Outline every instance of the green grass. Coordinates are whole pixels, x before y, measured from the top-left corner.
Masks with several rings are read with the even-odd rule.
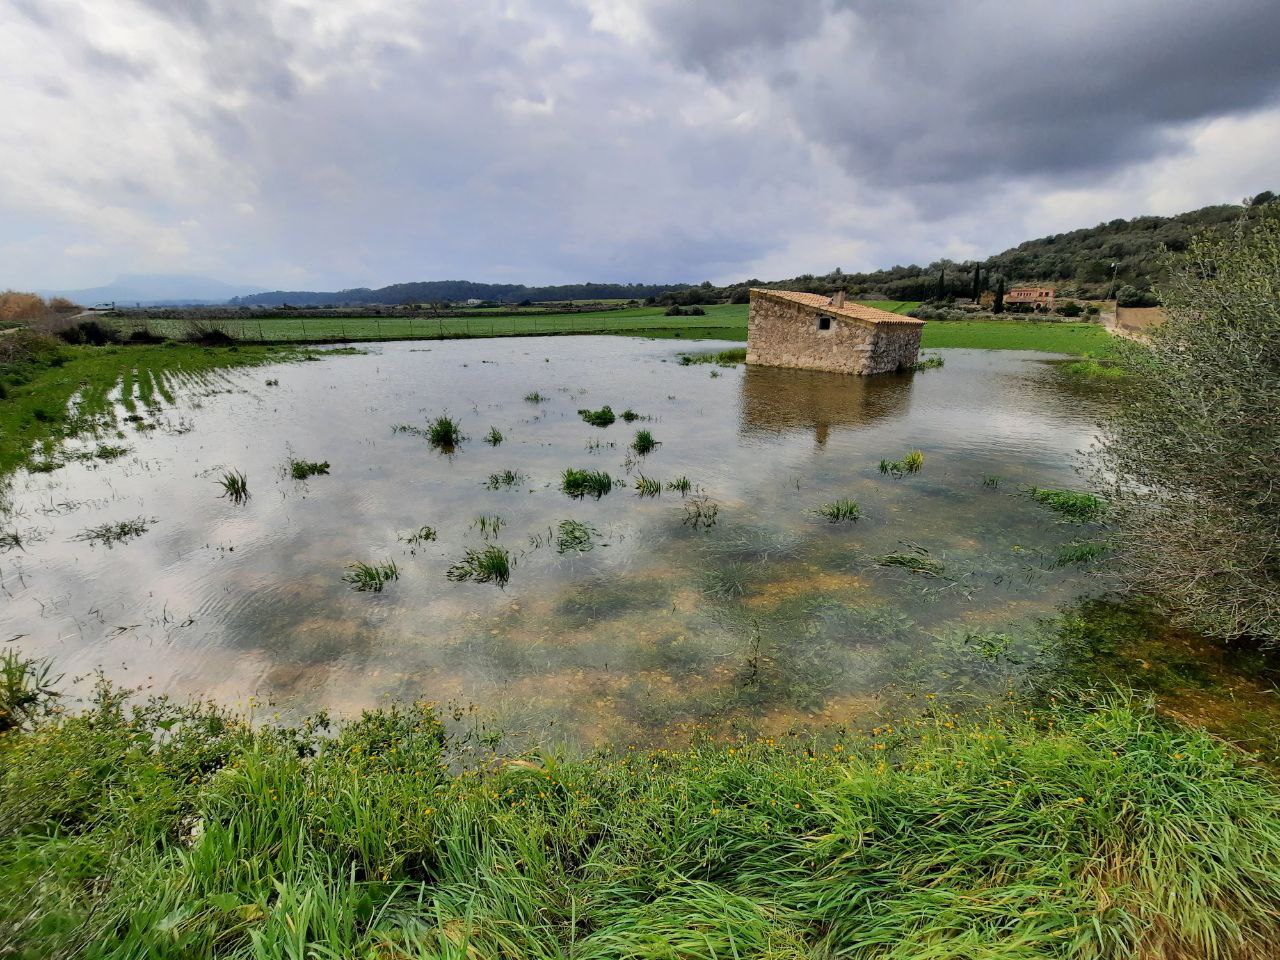
[[[921,305],[920,301],[870,300],[872,301],[853,301],[871,307],[898,314],[906,314],[913,310]]]
[[[647,429],[637,430],[630,448],[639,456],[644,456],[656,449],[660,442],[655,440],[651,432]]]
[[[639,474],[636,479],[635,486],[638,495],[644,497],[656,497],[660,495],[663,488],[662,481]]]
[[[679,493],[683,496],[687,496],[692,489],[693,485],[687,476],[682,475],[675,479],[667,482],[666,489]]]
[[[562,491],[571,497],[580,498],[589,495],[599,499],[611,491],[613,482],[611,477],[607,472],[586,470],[575,468],[568,468],[563,472],[561,487]]]
[[[313,476],[330,474],[330,465],[328,461],[312,461],[300,460],[291,458],[288,463],[288,470],[291,477],[296,480],[304,480]]]
[[[509,582],[511,570],[514,562],[507,548],[496,544],[490,544],[479,550],[467,549],[462,560],[452,565],[446,573],[448,579],[454,581],[472,581],[482,583],[494,582],[500,587],[504,587]]]
[[[1208,734],[1162,722],[1142,703],[1122,697],[968,720],[932,712],[863,735],[696,742],[674,749],[512,757],[460,767],[458,745],[429,704],[391,705],[334,728],[322,721],[290,729],[234,717],[207,705],[154,700],[130,707],[126,693],[103,685],[86,708],[49,717],[27,678],[10,686],[26,701],[0,739],[0,924],[8,953],[17,957],[177,958],[430,957],[489,960],[857,957],[881,960],[1062,957],[1259,958],[1280,938],[1280,786],[1242,755]]]
[[[893,475],[896,479],[906,475],[918,473],[923,467],[925,460],[924,453],[918,450],[913,450],[899,460],[882,459],[879,464],[879,471],[883,474]]]
[[[488,444],[495,447],[503,442],[505,438],[503,434],[495,426],[491,426],[489,431],[483,439]]]
[[[417,529],[405,534],[399,534],[397,539],[409,545],[411,552],[416,552],[416,548],[420,547],[431,541],[435,541],[439,538],[436,529],[428,525],[424,525]]]
[[[1108,508],[1107,502],[1096,495],[1084,492],[1028,486],[1023,492],[1036,502],[1054,511],[1068,521],[1078,523],[1098,521],[1104,517]]]
[[[577,410],[583,421],[590,425],[603,428],[611,425],[616,421],[616,416],[609,405],[605,405],[598,410],[583,409]]]
[[[82,531],[73,538],[74,540],[104,545],[108,547],[134,539],[143,535],[158,521],[154,518],[139,517],[134,519],[102,524]]]
[[[522,472],[518,470],[507,469],[497,473],[491,474],[486,482],[485,486],[490,489],[495,490],[505,488],[510,488],[520,483],[523,483],[525,478]]]
[[[364,562],[356,562],[349,564],[342,580],[352,586],[356,591],[367,592],[382,592],[388,582],[399,579],[398,568],[394,561],[388,560],[379,564],[371,564]]]
[[[563,554],[571,552],[581,553],[590,551],[594,548],[595,542],[599,537],[599,532],[593,525],[570,519],[560,521],[556,529],[554,539],[558,553]]]
[[[832,522],[839,522],[859,519],[861,515],[860,506],[854,499],[843,498],[816,508],[814,512],[818,515],[827,519]]]
[[[110,346],[40,346],[29,355],[0,361],[0,383],[7,397],[0,404],[0,476],[31,463],[54,461],[62,441],[119,430],[122,412],[110,399],[117,388],[128,388],[121,404],[125,413],[136,411],[135,385],[144,382],[164,403],[186,386],[198,388],[220,376],[220,371],[297,358],[297,354],[271,347],[208,348],[189,344]],[[74,394],[78,400],[74,416],[68,411],[68,404]]]
[[[1113,351],[1113,338],[1101,325],[1085,323],[1011,321],[935,321],[926,323],[922,332],[921,348],[968,348],[1025,350],[1102,357],[1108,357]]]
[[[434,419],[428,426],[426,432],[426,438],[431,445],[443,451],[450,451],[463,442],[465,438],[462,433],[460,423],[446,414],[442,414]]]
[[[222,498],[230,499],[234,504],[244,504],[250,497],[246,474],[237,470],[226,470],[217,481],[223,490]]]
[[[328,342],[574,334],[641,333],[654,330],[670,334],[698,331],[703,338],[721,336],[720,331],[741,329],[745,337],[748,305],[721,305],[705,306],[706,315],[698,317],[665,317],[665,307],[636,307],[554,314],[519,311],[481,316],[432,318],[424,314],[410,317],[336,317],[246,318],[231,316],[207,324],[242,342]],[[142,319],[123,317],[107,321],[126,331],[146,326],[160,335],[171,336],[183,332],[183,321],[157,317]]]
[[[745,362],[747,352],[745,348],[734,348],[726,350],[680,354],[680,364],[685,366],[703,364],[716,364],[722,366],[733,366],[739,363]]]

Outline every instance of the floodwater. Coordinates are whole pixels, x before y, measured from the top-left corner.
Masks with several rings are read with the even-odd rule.
[[[928,685],[956,668],[948,652],[984,646],[972,635],[1023,630],[1094,588],[1087,570],[1055,562],[1061,548],[1084,535],[1020,493],[1020,486],[1079,487],[1077,452],[1090,446],[1101,398],[1069,382],[1041,354],[947,349],[943,369],[867,379],[812,372],[677,363],[689,343],[599,337],[388,343],[354,354],[227,373],[228,390],[198,397],[178,391],[174,402],[93,441],[127,445],[131,453],[107,463],[69,461],[60,471],[11,477],[8,528],[21,534],[25,546],[0,554],[0,639],[54,659],[70,677],[100,668],[116,681],[243,706],[253,698],[290,717],[322,709],[344,716],[394,697],[477,705],[489,726],[520,742],[652,741],[694,727],[780,730],[792,723],[850,720],[873,709],[890,687]],[[494,541],[510,549],[515,562],[508,585],[450,581],[445,572],[466,553]],[[569,498],[558,487],[566,466],[608,471],[618,482],[600,500]],[[380,593],[356,591],[341,579],[348,563],[394,560],[401,575]],[[470,438],[447,455],[397,424],[421,426],[447,410]],[[108,546],[75,538],[86,528],[138,518],[155,521],[141,536]],[[594,548],[559,552],[555,537],[564,519],[591,525]],[[598,429],[583,422],[577,410],[605,405],[646,418]],[[245,472],[252,497],[241,505],[221,497],[216,480],[225,468]],[[694,489],[642,498],[633,487],[639,474],[668,482],[685,475]],[[877,467],[916,448],[926,455],[921,473],[895,478]],[[833,524],[815,508],[846,496],[861,504],[861,519]],[[295,482],[284,469],[290,457],[330,462],[330,474]],[[661,445],[641,459],[627,450],[639,428],[649,429]],[[428,524],[439,539],[413,545],[401,539]],[[491,490],[489,476],[518,470],[520,482]],[[475,523],[480,516],[502,518],[496,536]],[[506,437],[495,447],[482,441],[492,425]],[[889,553],[925,561],[882,566]]]

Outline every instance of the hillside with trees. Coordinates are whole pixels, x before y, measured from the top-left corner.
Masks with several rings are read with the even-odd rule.
[[[726,298],[745,303],[749,287],[773,287],[828,294],[840,288],[855,296],[889,300],[921,300],[973,297],[975,288],[974,270],[979,267],[978,290],[994,289],[998,278],[1003,278],[1006,287],[1037,284],[1054,286],[1061,296],[1088,299],[1106,299],[1118,292],[1134,306],[1151,301],[1150,292],[1162,273],[1161,250],[1186,251],[1193,237],[1210,228],[1225,228],[1278,200],[1269,190],[1240,205],[1216,205],[1168,217],[1150,216],[1114,220],[1091,227],[1030,240],[980,261],[937,260],[925,266],[913,264],[864,273],[846,273],[838,269],[824,275],[809,274],[778,281],[749,280],[717,289],[708,284],[668,298],[683,304]]]
[[[688,284],[638,284],[589,283],[533,287],[517,284],[495,284],[466,281],[421,281],[395,284],[375,289],[355,288],[332,292],[300,291],[274,291],[233,298],[228,302],[234,306],[346,306],[368,304],[455,303],[473,299],[511,304],[527,301],[535,303],[580,300],[633,299],[640,300],[660,296],[670,291],[686,289]]]

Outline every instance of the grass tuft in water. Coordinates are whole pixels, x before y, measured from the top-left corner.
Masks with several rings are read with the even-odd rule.
[[[913,450],[900,460],[882,459],[879,464],[879,469],[882,474],[887,474],[899,478],[909,474],[919,473],[925,462],[924,453],[918,450]]]
[[[1002,481],[1001,477],[997,475],[990,475],[985,477],[982,482],[983,487],[991,489],[997,489],[1000,485]]]
[[[1090,493],[1028,486],[1024,491],[1032,500],[1052,510],[1070,522],[1081,523],[1101,520],[1107,512],[1108,504],[1104,499]]]
[[[416,553],[418,548],[432,540],[436,539],[435,526],[423,526],[407,534],[399,534],[396,539],[403,543],[407,543],[411,553]]]
[[[237,470],[225,471],[218,481],[224,492],[220,497],[230,499],[233,503],[242,504],[250,498],[246,475],[242,472]]]
[[[580,409],[578,413],[586,423],[598,427],[607,427],[615,422],[616,417],[610,406],[606,405],[598,410],[594,411],[587,409]]]
[[[702,528],[709,528],[715,525],[717,521],[719,506],[718,502],[705,495],[685,499],[684,504],[685,515],[682,524],[691,526],[695,529]]]
[[[859,519],[861,515],[859,505],[854,499],[843,498],[818,507],[814,512],[818,515],[824,517],[832,522],[850,521]]]
[[[154,518],[139,517],[134,519],[102,524],[82,531],[73,538],[73,540],[101,544],[109,547],[141,536],[158,521]]]
[[[945,363],[943,356],[939,354],[929,354],[921,357],[914,367],[915,371],[919,371],[943,367]]]
[[[448,579],[455,582],[470,581],[481,583],[493,582],[503,588],[509,582],[511,567],[515,564],[508,549],[496,544],[490,544],[479,550],[467,549],[462,560],[452,565],[446,573]]]
[[[640,496],[645,497],[655,497],[660,495],[663,485],[661,481],[657,479],[648,477],[643,474],[639,474],[636,479],[635,484],[635,488]]]
[[[599,535],[599,531],[592,525],[575,520],[567,519],[560,522],[557,527],[555,541],[558,554],[564,554],[570,552],[588,552],[592,550]]]
[[[722,366],[733,366],[739,363],[745,362],[747,352],[745,348],[732,348],[728,350],[681,354],[679,362],[684,366],[703,364],[716,364]]]
[[[491,426],[488,432],[484,438],[484,442],[492,446],[496,446],[500,444],[504,441],[505,437],[495,426]]]
[[[628,408],[620,415],[624,422],[631,423],[644,418],[633,410]]]
[[[568,468],[563,472],[561,488],[563,492],[572,497],[579,498],[590,495],[597,499],[607,494],[611,491],[613,483],[611,476],[606,472],[585,470],[576,468]]]
[[[692,489],[693,485],[687,476],[683,475],[667,483],[666,488],[671,491],[680,493],[683,496],[687,496]]]
[[[485,486],[490,489],[510,488],[524,481],[525,477],[520,471],[516,470],[507,469],[497,473],[491,474],[486,482]]]
[[[450,451],[462,443],[465,438],[461,431],[460,423],[443,413],[429,424],[427,430],[427,440],[432,446],[445,451]]]
[[[350,563],[341,580],[350,584],[355,590],[363,592],[381,592],[388,582],[399,579],[398,567],[392,559],[379,564],[371,564],[363,562]]]
[[[651,432],[647,429],[642,429],[637,431],[630,448],[638,455],[642,456],[646,455],[656,448],[661,443],[655,440]]]
[[[933,577],[942,577],[945,572],[945,566],[940,562],[931,558],[927,549],[906,541],[905,545],[909,548],[908,552],[883,554],[875,558],[875,562],[881,566],[892,567],[900,567],[918,573]]]
[[[532,391],[523,397],[524,401],[533,404],[539,404],[547,401],[551,398],[536,391]]]
[[[496,538],[500,530],[505,525],[502,517],[498,515],[482,515],[473,520],[470,528],[478,530],[484,539]]]
[[[310,461],[290,459],[288,463],[289,475],[296,480],[303,480],[316,475],[327,475],[330,471],[330,465],[328,461]]]

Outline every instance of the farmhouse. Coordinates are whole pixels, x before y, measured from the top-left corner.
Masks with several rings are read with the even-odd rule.
[[[914,367],[918,358],[923,321],[845,300],[843,290],[832,297],[819,294],[769,289],[751,289],[750,301],[747,364],[817,370],[862,375],[900,371]]]
[[[1028,306],[1038,309],[1052,309],[1054,305],[1054,289],[1046,287],[1016,287],[1009,290],[1005,297],[1005,305],[1010,306]]]

